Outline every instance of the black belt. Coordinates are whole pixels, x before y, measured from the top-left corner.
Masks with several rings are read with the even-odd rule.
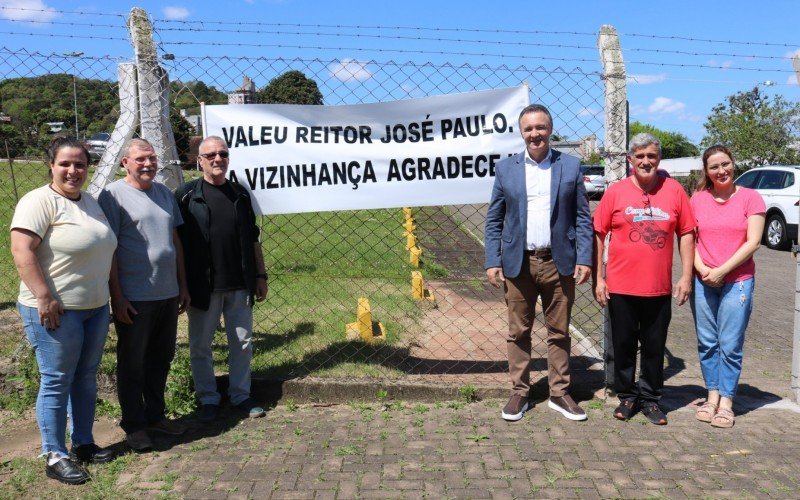
[[[541,248],[533,250],[525,250],[525,253],[530,256],[539,257],[547,257],[551,256],[551,248],[547,247],[549,248]]]

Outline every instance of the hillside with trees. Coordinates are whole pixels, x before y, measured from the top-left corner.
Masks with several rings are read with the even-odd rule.
[[[12,119],[10,123],[3,123],[0,127],[0,146],[5,157],[5,140],[12,156],[41,156],[44,147],[52,137],[46,122],[63,122],[65,132],[75,135],[75,97],[77,97],[78,131],[81,138],[88,136],[96,132],[112,130],[119,114],[119,102],[116,82],[110,82],[102,80],[75,78],[73,91],[73,74],[52,74],[36,77],[7,79],[0,82],[0,110]]]

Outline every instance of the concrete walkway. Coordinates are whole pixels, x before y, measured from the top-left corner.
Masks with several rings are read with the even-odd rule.
[[[693,403],[704,396],[688,306],[675,308],[669,341],[668,376],[663,406],[668,410],[669,425],[657,428],[638,415],[626,423],[610,417],[616,401],[597,399],[581,402],[590,417],[587,422],[570,422],[540,402],[518,423],[507,423],[498,417],[503,400],[491,399],[470,404],[458,402],[429,404],[397,401],[380,402],[331,405],[295,405],[282,401],[262,419],[241,421],[231,416],[212,427],[195,425],[181,441],[157,441],[160,451],[143,456],[144,466],[121,477],[119,487],[146,497],[166,490],[185,498],[520,498],[719,498],[797,498],[800,486],[800,407],[788,400],[794,290],[794,263],[789,254],[763,249],[757,254],[758,276],[756,307],[748,334],[741,391],[736,401],[737,419],[733,429],[715,429],[694,419]]]

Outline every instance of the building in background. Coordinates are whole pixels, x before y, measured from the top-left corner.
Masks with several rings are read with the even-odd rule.
[[[243,78],[242,85],[232,92],[228,93],[228,104],[256,104],[256,88],[253,80],[244,74]]]

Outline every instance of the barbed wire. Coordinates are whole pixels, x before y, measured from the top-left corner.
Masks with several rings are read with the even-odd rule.
[[[598,47],[594,46],[518,41],[452,38],[394,35],[350,33],[338,33],[299,31],[291,32],[281,31],[280,36],[322,36],[344,38],[368,38],[373,39],[457,43],[469,43],[508,46],[571,49],[596,51]],[[783,56],[776,56],[711,52],[695,52],[679,50],[638,48],[628,48],[624,51],[697,56],[730,57],[752,59],[791,60],[791,57]],[[166,32],[205,33],[263,34],[263,31],[253,30],[234,29],[159,28],[158,31]],[[621,49],[609,49],[613,50],[623,50]]]
[[[24,7],[0,6],[0,11],[13,11],[32,12],[52,14],[64,14],[87,15],[91,15],[113,17],[127,17],[128,14],[91,11],[79,11],[61,10],[52,8],[46,9],[40,9]],[[23,22],[27,23],[32,21],[21,19],[7,19],[8,21]]]
[[[357,25],[337,24],[276,23],[245,21],[247,22],[233,21],[192,21],[154,18],[153,23],[176,23],[185,24],[247,26],[275,27],[316,28],[378,29],[383,30],[399,30],[485,33],[535,35],[561,35],[598,36],[599,32],[556,31],[546,30],[516,30],[467,28],[422,27],[406,26]],[[784,47],[795,48],[797,44],[775,42],[753,41],[720,40],[670,35],[656,35],[618,32],[622,35],[634,37],[660,39],[671,39],[695,42],[752,45]]]
[[[520,55],[483,52],[449,51],[438,51],[415,49],[378,48],[374,47],[367,48],[361,47],[333,47],[280,44],[229,42],[174,41],[173,41],[163,41],[158,44],[162,48],[173,46],[220,46],[258,48],[275,48],[328,51],[332,50],[343,51],[389,53],[429,55],[447,55],[493,57],[505,59],[542,60],[577,63],[581,62],[588,63],[597,63],[597,59],[577,58],[564,58],[536,55]],[[717,69],[765,72],[794,73],[793,70],[774,68],[759,68],[724,65],[677,63],[642,61],[628,61],[628,64],[638,64],[654,66],[692,68]]]
[[[60,26],[85,27],[100,28],[120,28],[127,29],[127,22],[120,25],[118,24],[107,24],[87,23],[75,22],[53,21],[27,20],[23,21],[18,21],[27,24],[55,25]]]
[[[29,36],[47,38],[59,38],[82,39],[108,40],[119,41],[129,41],[130,37],[119,37],[101,36],[85,35],[63,34],[41,33],[29,33],[4,31],[0,31],[0,34],[16,36]]]
[[[439,32],[457,32],[491,34],[555,35],[598,36],[598,32],[563,31],[557,30],[515,30],[476,28],[421,27],[423,26],[336,24],[291,23],[275,23],[248,21],[228,21],[186,20],[166,19],[151,17],[153,23],[197,25],[244,26],[275,27],[359,29],[426,31]],[[797,47],[797,43],[790,43],[759,41],[712,39],[675,35],[664,35],[618,32],[623,36],[654,39],[723,44],[793,48]],[[50,9],[40,9],[24,7],[0,6],[0,11],[15,11],[60,14],[89,15],[127,18],[130,13],[114,13],[90,11]],[[54,23],[49,21],[7,19],[8,21],[29,23],[33,22]]]

